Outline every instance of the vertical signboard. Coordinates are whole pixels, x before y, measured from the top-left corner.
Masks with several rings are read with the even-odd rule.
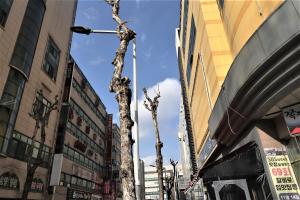
[[[113,116],[112,114],[108,114],[107,118],[106,135],[106,146],[107,144],[106,161],[107,165],[111,165],[112,153],[112,121]]]
[[[267,163],[269,168],[272,180],[277,197],[280,200],[300,200],[300,192],[298,184],[294,174],[294,172],[287,154],[286,155],[286,151],[274,149],[265,149]]]
[[[69,62],[67,67],[66,76],[65,85],[64,83],[63,99],[62,98],[63,103],[68,103],[70,98],[71,89],[73,76],[73,67],[75,63],[73,62]]]

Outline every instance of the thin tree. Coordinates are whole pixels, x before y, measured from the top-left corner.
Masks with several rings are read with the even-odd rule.
[[[173,185],[174,187],[174,177],[172,174],[171,176],[165,177],[165,186],[164,184],[163,188],[167,195],[167,199],[170,200],[171,200]]]
[[[116,93],[116,99],[119,105],[120,121],[121,145],[122,156],[121,157],[121,173],[123,192],[123,199],[130,200],[136,200],[135,190],[134,169],[132,154],[132,147],[133,143],[132,134],[131,130],[134,123],[131,118],[131,114],[130,107],[132,92],[129,86],[131,80],[127,77],[122,77],[122,73],[124,65],[124,58],[130,41],[134,39],[136,35],[134,31],[130,29],[126,26],[126,22],[121,19],[119,15],[119,4],[120,0],[105,0],[112,8],[112,17],[118,25],[116,29],[118,38],[120,39],[120,45],[117,51],[114,59],[112,63],[114,66],[114,71],[112,79],[110,83],[110,92]]]
[[[174,185],[175,199],[179,199],[178,187],[177,180],[178,182],[177,177],[176,165],[178,164],[178,160],[176,163],[174,160],[170,159],[170,162],[173,167],[173,175],[174,179],[173,181]]]
[[[50,115],[52,111],[57,109],[58,100],[58,96],[55,97],[55,101],[48,106],[50,107],[45,107],[47,106],[43,103],[44,95],[43,97],[43,92],[41,89],[33,105],[33,112],[29,114],[30,116],[34,118],[35,122],[35,126],[33,134],[32,138],[31,136],[32,141],[26,152],[27,158],[27,173],[22,194],[22,198],[23,200],[27,200],[29,192],[31,187],[35,172],[38,167],[42,165],[43,161],[43,157],[42,154],[45,144],[45,136],[46,138],[45,128],[47,125]],[[41,128],[41,139],[36,158],[33,157],[34,143],[39,128]]]
[[[153,100],[148,96],[146,88],[143,88],[143,90],[145,97],[147,100],[147,102],[145,99],[144,104],[145,108],[151,112],[152,116],[153,124],[155,129],[156,139],[156,158],[157,156],[156,162],[156,166],[158,174],[159,192],[159,200],[163,200],[164,199],[163,184],[163,158],[161,152],[162,146],[163,148],[163,144],[160,140],[160,136],[158,127],[157,116],[157,110],[159,102],[158,100],[161,96],[160,97],[160,92],[159,90],[156,96],[155,96]]]

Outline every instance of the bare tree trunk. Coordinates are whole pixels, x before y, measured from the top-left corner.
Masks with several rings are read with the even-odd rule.
[[[124,65],[124,59],[127,49],[128,45],[131,40],[135,38],[135,33],[130,29],[126,26],[126,22],[121,20],[119,16],[119,4],[120,0],[105,0],[108,4],[112,6],[112,18],[116,21],[117,25],[117,34],[120,40],[120,45],[116,53],[116,55],[112,63],[114,66],[114,73],[110,85],[110,91],[116,93],[116,99],[119,105],[120,121],[121,145],[121,149],[122,153],[121,158],[121,173],[123,192],[123,200],[136,200],[135,190],[134,167],[132,153],[132,146],[133,142],[131,129],[132,131],[133,122],[131,118],[131,113],[130,109],[131,97],[132,94],[129,85],[131,80],[127,77],[122,77],[122,73]]]
[[[160,93],[158,93],[156,97],[152,100],[148,96],[146,88],[143,89],[144,93],[144,94],[150,105],[147,104],[145,100],[144,103],[144,104],[146,108],[147,109],[151,112],[152,116],[153,123],[155,128],[156,140],[156,157],[157,157],[156,161],[156,165],[158,174],[159,194],[159,199],[162,200],[164,199],[163,172],[163,159],[161,151],[162,146],[163,148],[163,144],[160,140],[160,137],[159,132],[157,118],[157,112],[158,102],[159,104],[158,98],[160,98]]]
[[[49,107],[45,114],[43,114],[44,112],[44,106],[42,105],[42,101],[38,102],[35,102],[34,107],[36,107],[34,112],[33,115],[30,114],[36,121],[34,132],[32,138],[32,142],[30,146],[29,146],[26,154],[28,159],[27,162],[27,173],[26,177],[22,194],[22,200],[27,200],[30,190],[34,176],[36,170],[43,162],[42,152],[44,148],[45,142],[45,136],[46,138],[45,130],[46,124],[52,111],[57,109],[58,100],[57,99],[57,95],[55,98],[55,102]],[[37,134],[38,129],[40,128],[38,124],[41,124],[41,138],[40,145],[38,149],[38,151],[37,158],[33,158],[32,155],[34,147],[34,141]],[[42,91],[40,91],[40,95],[43,97]]]

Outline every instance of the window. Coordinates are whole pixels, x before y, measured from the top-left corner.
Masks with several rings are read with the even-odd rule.
[[[9,13],[11,6],[13,1],[11,0],[1,0],[0,3],[0,25],[4,27]]]
[[[218,3],[220,11],[221,10],[223,10],[224,6],[224,0],[219,0],[217,1]]]
[[[43,118],[51,105],[51,103],[43,96],[42,91],[38,91],[36,96],[35,101],[33,105],[32,112],[32,116],[35,118],[39,119]]]
[[[8,147],[7,154],[8,155],[12,157],[23,161],[27,161],[27,154],[29,145],[33,142],[34,142],[34,148],[32,153],[32,157],[35,158],[37,158],[38,152],[40,145],[40,143],[35,141],[32,141],[31,138],[28,137],[18,132],[14,131],[14,132],[11,139],[10,139]],[[44,146],[41,153],[43,160],[42,166],[45,167],[47,166],[49,159],[49,155],[50,149],[48,146]]]
[[[192,21],[190,33],[189,44],[188,57],[187,68],[186,75],[188,84],[188,86],[190,82],[190,78],[193,62],[194,49],[196,37],[196,29],[194,19],[192,15]]]
[[[182,43],[183,54],[185,54],[186,38],[186,28],[187,24],[188,12],[189,3],[188,0],[184,0],[184,7],[183,22],[183,30],[182,28],[183,32]]]
[[[52,80],[56,80],[57,71],[59,63],[60,53],[60,51],[57,46],[51,38],[49,36],[47,47],[45,56],[44,61],[43,68],[44,70]]]

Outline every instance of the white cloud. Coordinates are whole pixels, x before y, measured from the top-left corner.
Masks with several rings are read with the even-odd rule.
[[[144,42],[146,41],[147,37],[148,36],[144,33],[142,33],[141,37],[141,41]]]
[[[144,162],[145,166],[154,165],[155,165],[156,157],[156,155],[151,155],[149,156],[143,157],[142,159]]]
[[[89,65],[94,66],[96,66],[103,63],[104,61],[105,63],[105,59],[100,56],[96,57],[96,58],[89,61]]]
[[[92,7],[89,7],[82,12],[82,13],[85,19],[86,18],[88,20],[93,20],[97,19],[97,12],[96,8]]]
[[[146,60],[149,60],[150,59],[152,55],[152,51],[153,47],[151,45],[147,50],[143,52],[143,54]]]
[[[174,119],[178,118],[179,111],[180,105],[180,92],[181,90],[179,81],[173,78],[168,78],[156,84],[149,88],[147,88],[149,97],[152,99],[156,95],[154,90],[158,91],[157,90],[159,85],[159,88],[161,97],[159,98],[158,115],[158,123],[160,134],[169,134],[164,130],[169,130],[169,127],[174,123]],[[139,97],[138,102],[139,126],[139,132],[141,138],[154,133],[154,129],[150,111],[147,110],[144,106],[144,95]],[[177,123],[173,125],[177,128]],[[133,112],[133,108],[132,109]]]

